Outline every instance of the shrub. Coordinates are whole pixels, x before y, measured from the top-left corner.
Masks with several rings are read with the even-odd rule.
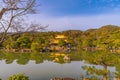
[[[10,80],[29,80],[29,78],[23,74],[16,74],[11,76],[7,79]]]

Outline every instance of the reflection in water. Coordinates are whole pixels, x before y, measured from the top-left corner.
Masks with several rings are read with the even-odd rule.
[[[64,63],[72,61],[70,60],[75,61],[73,60],[78,61],[82,60],[82,59],[79,54],[80,53],[75,54],[71,53],[67,54],[68,53],[0,53],[0,60],[5,60],[6,64],[10,64],[14,62],[12,61],[16,60],[17,63],[21,65],[26,65],[29,61],[30,60],[36,61],[34,62],[37,64],[43,63],[44,60],[52,61],[56,61],[55,62],[63,64]]]
[[[79,78],[80,72],[84,72],[84,71],[80,69],[82,63],[83,65],[83,62],[80,62],[81,59],[78,55],[77,58],[76,55],[79,54],[78,52],[77,54],[73,54],[69,53],[70,54],[64,53],[23,53],[25,54],[17,53],[0,53],[0,60],[1,58],[0,67],[1,71],[0,72],[1,76],[0,77],[4,80],[8,79],[6,78],[14,74],[19,73],[24,73],[28,76],[30,76],[30,80],[49,80],[50,78],[57,77],[66,77]],[[69,60],[71,61],[64,60],[64,58],[67,54],[67,56],[69,55],[71,59]],[[56,58],[60,60],[57,61],[54,61]],[[75,58],[75,57],[76,57],[75,62],[73,62]],[[78,65],[79,63],[80,65]]]
[[[80,73],[85,74],[83,69],[81,68],[82,66],[83,64],[84,66],[83,62],[75,61],[70,63],[62,64],[52,62],[48,61],[45,61],[41,64],[35,64],[35,61],[31,61],[31,59],[28,64],[24,65],[22,65],[16,64],[16,61],[15,61],[11,64],[5,64],[5,61],[1,61],[1,66],[0,64],[1,73],[0,71],[1,76],[0,77],[4,80],[6,80],[7,77],[17,73],[25,73],[28,77],[29,75],[30,80],[48,80],[54,77],[65,77],[78,78],[76,79],[80,78]]]
[[[97,76],[97,79],[99,75],[103,75],[103,79],[105,80],[110,76],[107,74],[112,74],[114,73],[110,73],[115,71],[115,67],[116,67],[117,72],[115,72],[115,75],[118,79],[120,76],[119,65],[116,63],[119,63],[119,56],[115,54],[107,52],[103,52],[98,51],[94,52],[90,52],[78,51],[80,52],[62,53],[21,53],[0,53],[0,58],[1,62],[0,63],[0,67],[1,71],[0,72],[1,76],[0,77],[5,80],[7,80],[5,79],[11,75],[18,73],[24,73],[29,76],[30,76],[30,80],[49,80],[50,78],[57,77],[69,77],[77,79],[81,79],[81,77],[85,77],[92,78],[90,77],[96,78]],[[87,64],[85,63],[83,62],[87,62]],[[87,73],[85,72],[86,70],[87,72]],[[86,74],[89,73],[91,74]],[[99,67],[96,67],[97,66]]]

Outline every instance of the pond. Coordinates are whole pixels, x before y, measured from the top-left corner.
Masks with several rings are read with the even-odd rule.
[[[70,62],[66,62],[62,61],[63,57],[62,58],[63,53],[44,53],[46,54],[42,53],[26,53],[22,54],[16,53],[0,53],[0,60],[1,58],[0,65],[0,78],[3,80],[7,80],[8,77],[14,74],[23,73],[28,76],[30,80],[50,80],[51,78],[58,77],[64,78],[65,77],[75,78],[77,80],[83,80],[81,79],[84,75],[84,77],[89,77],[89,76],[86,72],[82,67],[87,65],[88,66],[94,66],[98,68],[98,69],[102,69],[104,68],[100,65],[96,65],[85,63],[85,60],[82,60],[81,57],[82,55],[78,53],[73,54],[71,53],[68,54],[72,57],[70,58],[72,58]],[[113,72],[115,71],[115,67],[108,67],[108,71],[109,70]],[[56,62],[54,60],[56,56],[59,60],[60,61]],[[58,54],[54,57],[53,56],[54,54]],[[66,56],[66,53],[65,54]]]
[[[25,65],[20,65],[15,62],[15,61],[11,64],[6,64],[5,61],[1,61],[0,68],[1,69],[0,74],[1,74],[0,76],[3,80],[7,80],[7,76],[8,77],[11,75],[18,73],[24,73],[29,76],[30,80],[49,80],[54,77],[67,77],[78,78],[76,79],[80,78],[80,74],[82,73],[83,75],[84,71],[81,67],[82,67],[83,64],[84,66],[83,62],[79,61],[74,61],[70,63],[62,64],[52,62],[48,61],[44,61],[43,63],[39,64],[35,64],[35,62],[33,61],[29,61],[29,63]]]

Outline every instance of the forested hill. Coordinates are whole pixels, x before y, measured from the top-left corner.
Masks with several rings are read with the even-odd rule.
[[[90,29],[85,31],[85,33],[90,33],[94,35],[96,34],[100,36],[100,35],[104,35],[102,36],[113,33],[115,31],[120,29],[120,27],[118,26],[111,25],[107,25],[105,26],[100,27],[102,28],[96,29]]]
[[[118,26],[111,25],[107,25],[105,26],[100,27],[102,28],[94,29],[90,29],[85,31],[77,30],[68,30],[60,32],[48,31],[50,32],[26,32],[18,34],[13,35],[11,36],[10,34],[8,38],[3,42],[2,46],[6,48],[7,49],[16,49],[25,48],[34,49],[38,50],[46,47],[50,47],[53,40],[55,40],[57,35],[64,35],[66,38],[57,42],[57,45],[61,47],[67,47],[65,46],[69,43],[68,42],[77,49],[89,47],[93,47],[103,49],[111,49],[109,48],[113,49],[116,48],[114,49],[119,49],[120,47],[120,27]],[[34,48],[37,47],[38,49]]]

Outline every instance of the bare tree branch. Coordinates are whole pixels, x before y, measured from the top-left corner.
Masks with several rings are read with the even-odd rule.
[[[0,19],[1,19],[3,15],[6,11],[6,9],[4,7],[0,12]]]
[[[2,0],[4,5],[4,6],[0,12],[0,17],[1,31],[3,28],[3,33],[0,40],[0,43],[2,43],[5,39],[7,35],[7,32],[11,29],[13,29],[15,31],[21,31],[19,30],[24,28],[20,26],[21,22],[19,22],[19,18],[23,18],[20,16],[23,16],[30,13],[34,13],[35,9],[34,8],[36,0]],[[6,19],[6,21],[3,21],[3,19]]]
[[[1,31],[2,29],[1,33],[2,31],[2,35],[0,35],[1,36],[0,39],[0,44],[5,40],[8,35],[8,32],[10,32],[10,30],[18,33],[19,32],[34,32],[38,31],[43,30],[47,27],[49,26],[43,26],[39,24],[31,23],[31,25],[26,28],[24,27],[26,27],[24,22],[26,21],[24,20],[23,20],[26,14],[35,13],[36,11],[36,0],[2,0],[4,7],[3,6],[0,12],[0,25],[1,23],[0,28]]]
[[[41,30],[46,30],[44,29],[48,27],[49,26],[44,26],[37,24],[31,24],[30,27],[29,26],[26,30],[26,32],[35,32]]]

